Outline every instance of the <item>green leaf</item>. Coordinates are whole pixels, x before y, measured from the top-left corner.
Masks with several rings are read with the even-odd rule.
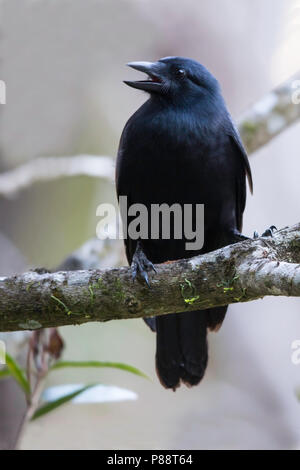
[[[6,365],[10,373],[14,378],[26,394],[27,395],[31,394],[30,393],[30,386],[22,370],[17,362],[7,353],[6,354]]]
[[[36,411],[31,419],[32,420],[34,420],[48,413],[57,408],[70,401],[74,398],[88,389],[96,385],[92,384],[83,387],[56,400],[52,402],[47,403],[36,410]]]
[[[70,367],[73,368],[81,368],[83,367],[87,368],[91,367],[95,368],[114,368],[126,371],[145,378],[149,379],[149,377],[138,369],[132,366],[122,363],[109,362],[93,361],[60,361],[51,366],[51,370]]]
[[[11,375],[10,371],[7,369],[2,369],[4,370],[0,370],[0,379],[4,378]]]

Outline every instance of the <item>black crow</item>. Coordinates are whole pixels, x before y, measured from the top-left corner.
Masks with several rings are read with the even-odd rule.
[[[252,180],[249,162],[238,132],[227,109],[217,80],[204,66],[194,60],[178,57],[167,57],[155,62],[131,62],[129,66],[148,75],[148,79],[141,81],[125,81],[127,85],[150,93],[150,97],[133,115],[126,124],[121,137],[118,154],[116,174],[117,196],[127,196],[128,206],[138,203],[146,206],[149,211],[149,223],[151,223],[151,204],[179,204],[183,209],[185,204],[204,204],[204,244],[200,250],[186,249],[187,237],[176,238],[172,229],[170,239],[165,239],[159,230],[159,237],[134,239],[129,235],[125,242],[127,258],[132,267],[133,277],[138,273],[149,283],[148,272],[154,268],[152,264],[194,256],[200,253],[205,253],[246,238],[241,234],[243,214],[246,200],[246,175],[252,192]],[[204,375],[208,360],[207,343],[207,330],[217,330],[223,322],[227,307],[159,316],[145,321],[157,334],[156,369],[162,385],[175,390],[182,382],[189,386],[198,384]],[[195,228],[195,213],[193,212],[193,225]]]

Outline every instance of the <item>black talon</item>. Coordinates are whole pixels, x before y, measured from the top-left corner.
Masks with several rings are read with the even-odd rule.
[[[271,226],[263,232],[262,237],[271,237],[273,236],[273,232],[277,230],[277,228],[273,225]]]
[[[149,261],[149,266],[156,274],[157,272],[157,271],[155,267],[152,262]]]
[[[131,267],[133,282],[136,278],[138,272],[145,281],[148,287],[150,288],[150,284],[149,279],[147,272],[151,271],[152,269],[155,273],[157,272],[153,264],[146,256],[141,246],[140,242],[138,242],[137,245],[132,261]]]
[[[272,226],[265,230],[260,237],[271,237],[273,236],[273,232],[278,230],[277,229],[276,226],[272,225]],[[257,231],[255,231],[254,234],[253,238],[255,239],[259,238],[259,235]]]
[[[272,237],[272,231],[270,229],[266,229],[262,234],[261,236],[264,237]]]
[[[150,288],[150,285],[148,276],[147,272],[143,271],[145,272],[141,272],[141,274],[145,281],[148,287]]]

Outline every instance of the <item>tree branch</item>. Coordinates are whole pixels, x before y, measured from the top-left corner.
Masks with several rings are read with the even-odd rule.
[[[265,296],[300,296],[300,223],[293,227],[280,230],[273,237],[247,241],[222,248],[216,251],[189,259],[157,265],[157,274],[151,276],[151,290],[142,281],[132,282],[130,268],[124,267],[116,269],[59,272],[40,274],[33,271],[11,277],[0,277],[0,331],[9,331],[50,327],[98,321],[143,317],[186,311],[199,310],[232,303],[252,301]]]
[[[252,106],[239,120],[239,130],[243,142],[248,153],[251,154],[269,142],[274,138],[300,119],[300,70],[296,75],[277,87]]]
[[[106,156],[84,155],[75,155],[77,156],[53,157],[42,157],[31,160],[12,170],[7,171],[0,174],[0,196],[11,197],[19,191],[28,187],[37,182],[43,182],[58,179],[63,177],[80,176],[86,176],[100,178],[104,178],[113,181],[114,177],[114,167],[113,158]]]

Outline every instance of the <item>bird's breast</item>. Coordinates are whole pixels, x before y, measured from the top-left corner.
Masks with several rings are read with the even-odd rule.
[[[226,192],[230,186],[233,188],[234,171],[231,160],[233,158],[228,139],[223,130],[218,115],[212,116],[210,120],[201,119],[201,114],[183,110],[179,111],[171,108],[162,111],[146,105],[129,123],[120,153],[120,159],[122,163],[122,171],[128,175],[128,189],[134,197],[134,202],[149,203],[190,203],[194,202],[215,205],[228,196]]]

